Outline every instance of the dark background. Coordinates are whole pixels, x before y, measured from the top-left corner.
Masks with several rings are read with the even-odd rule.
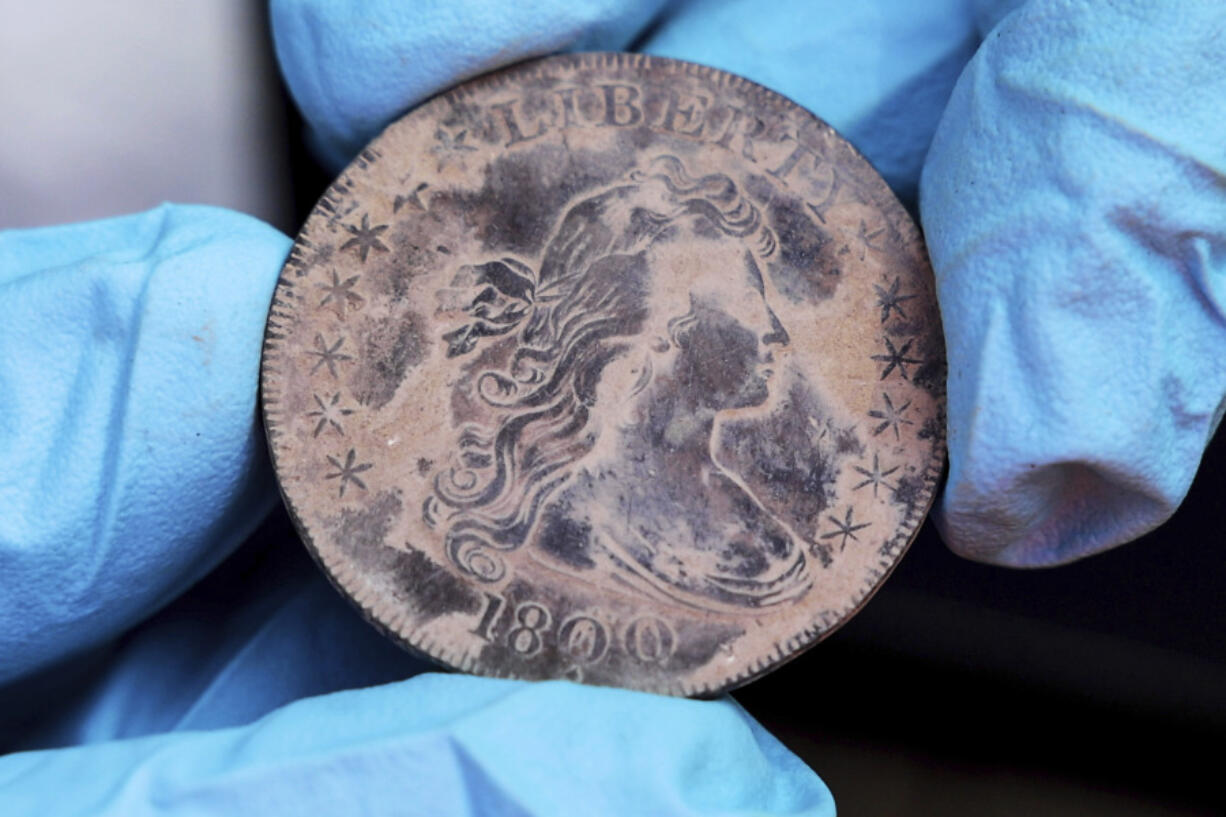
[[[949,553],[929,521],[879,594],[839,632],[777,672],[736,693],[739,701],[820,773],[834,792],[842,814],[1226,814],[1221,772],[1226,725],[1225,573],[1219,542],[1225,516],[1226,446],[1220,434],[1209,448],[1186,502],[1170,521],[1141,540],[1064,567],[1024,572],[971,563]]]
[[[1190,815],[1226,813],[1219,768],[1226,759],[1226,567],[1220,551],[1221,532],[1226,525],[1226,443],[1219,434],[1209,448],[1187,499],[1171,520],[1139,541],[1064,567],[1022,571],[981,565],[956,557],[946,549],[931,522],[925,524],[900,565],[862,612],[818,646],[733,696],[819,773],[832,790],[841,815],[864,815]],[[314,162],[304,144],[301,120],[287,98],[297,226],[304,220],[331,178]]]

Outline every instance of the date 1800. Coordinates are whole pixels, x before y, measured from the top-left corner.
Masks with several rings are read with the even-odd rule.
[[[638,616],[623,626],[611,626],[592,613],[584,612],[573,614],[560,621],[546,606],[535,601],[523,601],[511,608],[504,597],[486,591],[480,618],[470,632],[488,642],[503,645],[522,658],[532,658],[548,646],[555,646],[558,652],[580,665],[591,665],[603,659],[617,642],[634,659],[647,664],[665,665],[676,647],[676,637],[671,627],[660,618],[650,615]]]

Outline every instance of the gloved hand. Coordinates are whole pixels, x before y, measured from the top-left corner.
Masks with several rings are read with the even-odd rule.
[[[960,79],[923,169],[921,207],[947,337],[950,473],[938,519],[945,540],[963,555],[1024,567],[1065,562],[1131,540],[1166,520],[1182,500],[1221,416],[1226,382],[1226,129],[1219,101],[1226,92],[1226,6],[1213,0],[1183,2],[1032,0],[993,29]]]
[[[337,167],[395,115],[464,78],[518,59],[568,47],[626,48],[718,66],[767,85],[814,111],[849,138],[879,170],[904,202],[911,205],[926,158],[922,217],[937,278],[949,363],[949,482],[935,513],[947,545],[965,556],[1015,566],[1063,563],[1130,540],[1163,522],[1182,501],[1219,416],[1226,381],[1223,326],[1223,121],[1216,113],[1226,54],[1216,43],[1226,14],[1213,0],[1177,4],[1035,0],[1010,18],[1022,0],[873,0],[857,3],[790,2],[764,9],[752,0],[632,3],[616,13],[601,3],[540,3],[531,15],[479,0],[400,7],[377,2],[379,25],[371,25],[369,3],[274,0],[274,34],[287,79],[322,154]],[[933,132],[956,78],[983,35],[988,37],[962,80],[929,152]],[[381,97],[361,93],[372,81],[385,89]]]

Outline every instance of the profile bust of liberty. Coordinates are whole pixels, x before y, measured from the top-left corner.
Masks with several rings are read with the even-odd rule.
[[[496,581],[505,574],[505,554],[524,548],[532,558],[570,573],[601,570],[627,590],[688,607],[742,613],[797,599],[811,584],[803,542],[758,500],[741,476],[722,467],[715,457],[721,418],[742,417],[769,403],[777,357],[789,344],[789,336],[767,302],[761,266],[777,245],[759,210],[726,174],[690,176],[678,158],[666,155],[568,206],[536,262],[506,257],[460,268],[451,291],[463,319],[443,335],[447,355],[464,365],[471,399],[481,404],[481,421],[460,420],[450,462],[439,470],[423,510],[425,521],[441,532],[448,557],[456,567],[479,580]]]

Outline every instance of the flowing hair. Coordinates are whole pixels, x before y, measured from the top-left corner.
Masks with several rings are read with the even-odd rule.
[[[600,431],[592,411],[602,373],[607,365],[630,351],[647,324],[651,280],[647,249],[675,231],[686,217],[697,217],[723,235],[742,238],[763,258],[775,252],[775,238],[753,205],[723,173],[691,178],[676,157],[666,155],[569,209],[548,242],[538,272],[519,260],[507,258],[462,268],[455,283],[465,292],[461,304],[467,322],[443,335],[449,358],[467,355],[486,339],[514,334],[517,343],[505,367],[483,370],[476,378],[476,395],[498,414],[492,427],[472,423],[462,426],[450,464],[436,475],[433,492],[423,506],[423,519],[433,527],[445,526],[445,550],[460,570],[483,581],[498,581],[506,572],[500,553],[513,550],[525,543],[545,502],[569,476],[573,465],[595,447]],[[694,324],[693,316],[683,315],[669,321],[670,335]],[[646,367],[634,390],[642,390],[651,376]]]

